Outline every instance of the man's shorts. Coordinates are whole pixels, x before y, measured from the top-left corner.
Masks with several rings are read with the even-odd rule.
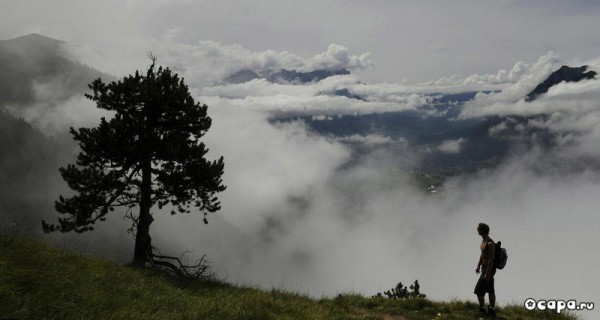
[[[485,295],[487,293],[491,294],[495,294],[494,282],[494,278],[495,270],[492,270],[492,272],[491,276],[487,282],[484,278],[485,271],[482,271],[479,279],[475,287],[474,293],[479,296]]]

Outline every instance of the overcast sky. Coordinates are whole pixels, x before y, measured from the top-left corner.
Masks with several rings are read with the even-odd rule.
[[[35,32],[79,44],[92,46],[99,41],[104,43],[110,39],[119,38],[126,42],[140,37],[158,39],[175,36],[180,42],[194,44],[201,40],[210,40],[228,44],[238,44],[252,51],[274,50],[291,52],[302,57],[309,57],[324,51],[332,42],[346,47],[354,54],[370,53],[375,67],[362,71],[364,80],[398,82],[406,79],[410,82],[429,81],[454,74],[491,73],[511,67],[518,61],[532,61],[551,50],[566,60],[576,59],[586,60],[600,55],[600,42],[595,31],[600,29],[600,3],[590,0],[561,1],[557,0],[496,0],[492,1],[470,0],[444,1],[435,0],[413,1],[361,1],[357,0],[307,1],[218,1],[154,0],[69,1],[1,0],[0,5],[0,38],[5,39]]]

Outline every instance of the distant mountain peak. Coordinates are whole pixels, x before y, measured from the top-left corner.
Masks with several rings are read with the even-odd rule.
[[[6,40],[0,40],[0,106],[7,105],[20,108],[49,106],[65,100],[73,96],[85,93],[88,89],[87,84],[99,77],[106,78],[110,77],[69,58],[63,47],[64,42],[34,33],[12,39]],[[37,90],[38,86],[53,83],[54,79],[60,79],[61,86],[59,90]]]
[[[325,69],[320,69],[307,72],[301,72],[294,70],[283,69],[275,70],[254,71],[249,69],[243,69],[225,78],[223,82],[231,84],[238,84],[250,81],[256,79],[265,79],[271,83],[288,84],[303,84],[317,82],[329,77],[339,75],[347,75],[351,72],[344,68],[345,69],[335,69],[331,70]]]
[[[10,39],[6,40],[7,41],[41,41],[56,42],[60,43],[64,42],[56,39],[55,39],[36,33],[31,33],[29,34]]]
[[[0,41],[0,46],[6,49],[10,50],[14,52],[23,53],[29,54],[33,52],[44,52],[57,51],[63,43],[65,42],[35,33],[30,34],[11,39],[5,40]]]
[[[547,92],[551,87],[556,85],[562,82],[578,82],[582,80],[588,79],[592,79],[598,74],[594,71],[590,71],[586,72],[589,67],[585,65],[580,67],[571,67],[564,65],[562,67],[555,71],[545,80],[541,83],[532,91],[525,97],[525,101],[529,102],[535,100],[538,96]]]
[[[10,39],[0,41],[6,44],[11,43],[15,45],[30,45],[34,44],[46,46],[57,46],[65,42],[60,40],[55,39],[36,33],[31,33],[29,34]]]

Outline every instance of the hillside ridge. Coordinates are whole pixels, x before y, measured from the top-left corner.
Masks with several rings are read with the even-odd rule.
[[[41,242],[12,236],[0,235],[0,317],[23,319],[79,319],[83,318],[92,319],[308,319],[412,319],[416,320],[435,319],[471,319],[477,310],[476,302],[435,302],[420,298],[397,300],[378,297],[367,297],[353,293],[341,294],[334,298],[315,300],[301,294],[276,290],[267,291],[249,287],[236,286],[217,281],[198,281],[178,279],[150,269],[137,269],[119,265],[114,262],[96,259],[63,251]],[[518,305],[498,308],[498,319],[577,319],[573,316],[564,315],[553,312],[531,312]]]

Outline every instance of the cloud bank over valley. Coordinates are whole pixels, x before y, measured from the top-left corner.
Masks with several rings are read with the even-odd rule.
[[[84,97],[80,84],[88,75],[72,78],[82,68],[109,80],[147,68],[150,61],[144,58],[149,50],[158,57],[158,63],[182,75],[197,101],[208,104],[213,125],[203,140],[210,149],[209,159],[224,155],[226,191],[220,197],[223,209],[204,225],[201,214],[169,216],[170,209],[154,210],[155,221],[150,228],[154,243],[170,254],[193,249],[193,255],[207,254],[217,275],[231,282],[292,290],[318,297],[352,291],[370,295],[418,279],[424,292],[433,299],[472,298],[479,241],[475,228],[478,222],[489,223],[493,240],[501,240],[510,254],[508,268],[497,273],[497,291],[501,293],[501,304],[539,297],[600,301],[596,286],[600,258],[589,253],[600,240],[600,147],[600,82],[597,77],[576,82],[560,82],[533,101],[524,101],[528,93],[563,65],[582,66],[600,73],[600,60],[565,60],[551,51],[531,61],[519,61],[497,72],[447,77],[417,84],[365,81],[360,73],[377,67],[377,62],[369,52],[356,52],[334,42],[312,56],[272,50],[251,50],[241,45],[205,40],[188,43],[180,42],[177,29],[160,38],[96,39],[94,43],[60,43],[61,51],[47,51],[69,61],[78,61],[68,74],[63,68],[45,77],[23,73],[27,96],[1,102],[8,116],[21,117],[41,134],[37,141],[52,139],[67,150],[58,158],[35,160],[47,163],[44,194],[38,201],[44,210],[30,211],[34,221],[55,217],[51,202],[66,188],[56,170],[74,157],[76,149],[65,133],[70,126],[91,126],[108,113],[99,112]],[[116,214],[92,233],[79,235],[51,235],[58,242],[116,259],[128,259],[133,246],[125,231],[128,223]],[[290,71],[292,75],[344,69],[349,72],[305,80],[270,81],[266,76],[230,83],[225,80],[238,72]],[[442,177],[434,195],[420,185],[422,176]],[[34,146],[29,151],[32,159],[39,153]]]

